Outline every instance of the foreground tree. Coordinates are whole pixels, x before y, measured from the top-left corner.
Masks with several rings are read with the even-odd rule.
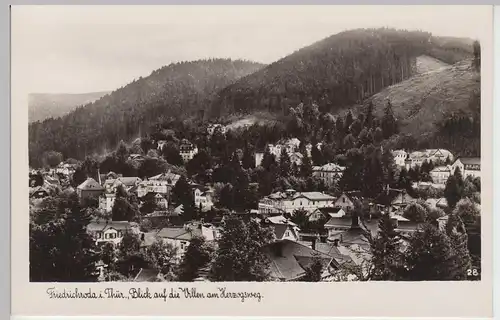
[[[390,281],[399,280],[402,259],[399,233],[395,231],[394,224],[388,214],[384,214],[379,221],[379,234],[372,240],[371,247],[373,268],[372,271],[372,280],[383,280]]]
[[[177,252],[177,248],[170,244],[165,242],[161,239],[157,239],[151,246],[146,249],[145,257],[152,267],[160,272],[163,276],[169,276],[172,271],[176,261]]]
[[[309,282],[317,282],[321,281],[322,277],[323,269],[323,263],[320,257],[316,256],[315,255],[312,262],[309,266],[305,268],[306,273],[304,277],[303,276],[302,281]]]
[[[91,219],[86,210],[82,208],[76,195],[72,195],[67,199],[61,199],[59,203],[61,211],[65,213],[58,218],[41,225],[30,223],[30,281],[51,282],[89,282],[98,280],[95,265],[99,258],[95,243],[91,236],[87,233],[87,226]]]
[[[220,237],[217,241],[218,250],[215,259],[212,264],[211,273],[211,278],[215,281],[264,281],[268,279],[269,261],[262,249],[263,246],[271,242],[274,236],[271,230],[263,227],[255,221],[251,221],[246,223],[236,218],[229,218],[225,220]]]
[[[456,205],[463,195],[463,182],[461,179],[461,174],[457,169],[454,174],[449,177],[446,183],[444,193],[444,197],[446,198],[448,205],[452,210]]]
[[[194,237],[190,242],[181,262],[178,269],[177,280],[189,282],[195,280],[199,275],[200,269],[206,267],[211,260],[212,256],[214,252],[213,248],[208,245],[203,237]]]
[[[456,273],[457,267],[457,262],[456,255],[452,243],[446,234],[433,225],[427,224],[422,228],[421,232],[414,233],[410,239],[408,247],[406,251],[405,260],[404,280],[411,281],[426,281],[453,280],[460,279],[461,275]]]

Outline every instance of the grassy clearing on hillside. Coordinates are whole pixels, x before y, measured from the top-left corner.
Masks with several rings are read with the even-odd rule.
[[[470,59],[451,66],[417,75],[405,81],[387,88],[372,97],[376,113],[381,116],[388,99],[391,103],[396,117],[400,122],[401,133],[408,133],[416,135],[435,132],[436,128],[435,124],[443,119],[446,115],[459,111],[468,112],[469,99],[473,91],[480,89],[480,74],[472,70]]]
[[[423,55],[416,58],[416,70],[418,74],[426,73],[432,71],[438,70],[445,67],[449,67],[450,65],[442,61],[432,57],[425,55]]]

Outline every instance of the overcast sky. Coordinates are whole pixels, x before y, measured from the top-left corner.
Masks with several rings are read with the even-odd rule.
[[[344,30],[363,27],[391,27],[429,31],[436,35],[467,37],[482,40],[482,36],[491,24],[491,9],[485,6],[269,6],[58,6],[28,6],[12,8],[12,54],[16,59],[11,72],[23,72],[27,92],[66,93],[76,93],[116,89],[141,76],[147,76],[155,69],[173,62],[215,57],[241,58],[266,63],[273,62],[302,47]]]

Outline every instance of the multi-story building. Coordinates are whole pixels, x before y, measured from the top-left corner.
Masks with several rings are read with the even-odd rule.
[[[393,154],[395,164],[400,167],[405,167],[405,161],[408,156],[408,154],[406,151],[402,150],[394,150],[396,151],[392,151],[392,156]]]
[[[185,139],[183,139],[179,148],[179,152],[184,162],[188,162],[189,161],[198,153],[198,149],[197,146]]]
[[[258,204],[260,213],[266,215],[276,213],[284,213],[293,214],[295,210],[302,209],[311,212],[319,208],[326,207],[332,207],[335,200],[333,196],[319,192],[297,192],[293,189],[289,189],[284,192],[277,192],[261,199]]]
[[[340,166],[334,163],[329,163],[322,166],[313,166],[312,174],[314,178],[321,180],[328,186],[334,185],[336,183],[340,180],[345,169],[345,167]]]
[[[452,167],[449,165],[445,166],[441,166],[437,167],[430,171],[430,175],[434,183],[439,184],[445,184],[452,173]]]
[[[140,182],[137,187],[137,196],[140,198],[144,197],[147,194],[151,192],[154,193],[160,193],[168,198],[172,189],[175,185],[180,177],[180,175],[167,171],[169,172],[164,173],[151,177],[148,179]]]
[[[479,177],[481,177],[481,160],[478,156],[474,158],[459,158],[453,163],[451,167],[453,172],[458,168],[458,169],[461,173],[464,179],[465,178],[469,176],[470,176],[474,178]]]
[[[430,162],[436,163],[443,164],[448,160],[453,162],[453,155],[450,151],[443,149],[425,149],[427,150],[416,151],[409,153],[405,161],[405,165],[406,169],[413,168],[417,166],[421,166],[425,161]]]

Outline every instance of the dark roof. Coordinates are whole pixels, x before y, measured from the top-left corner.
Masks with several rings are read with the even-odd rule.
[[[476,165],[480,165],[481,163],[481,158],[477,157],[474,157],[470,158],[461,158],[457,159],[460,160],[463,164]]]
[[[141,268],[141,269],[134,279],[134,282],[155,282],[158,278],[159,273],[157,270],[153,269],[145,269]]]
[[[87,178],[84,182],[80,184],[77,188],[81,190],[104,190],[104,188],[96,181],[92,178]]]
[[[280,240],[264,246],[264,251],[270,260],[271,261],[269,271],[271,277],[286,281],[297,280],[304,276],[308,267],[313,263],[315,257],[319,257],[322,261],[325,267],[329,265],[333,259],[332,257],[294,241],[286,240]]]
[[[90,231],[104,231],[111,228],[118,230],[126,230],[131,228],[132,226],[130,222],[126,221],[91,221],[87,226],[87,230]]]
[[[352,260],[349,256],[341,254],[338,248],[333,244],[329,243],[317,242],[315,245],[315,250],[332,257],[337,263],[341,265],[347,262],[352,262]]]
[[[352,224],[352,217],[348,215],[341,217],[332,217],[325,223],[325,227],[330,227],[328,226],[335,227],[350,227]]]

